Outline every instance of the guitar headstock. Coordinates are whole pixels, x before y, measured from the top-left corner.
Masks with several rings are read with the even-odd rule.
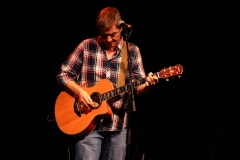
[[[174,66],[170,66],[169,68],[165,68],[160,71],[159,74],[160,77],[158,78],[167,78],[172,76],[176,76],[176,75],[180,78],[181,75],[183,71],[183,67],[179,64],[178,64]]]

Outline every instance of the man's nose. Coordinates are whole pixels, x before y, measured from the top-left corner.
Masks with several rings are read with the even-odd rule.
[[[112,41],[112,37],[111,36],[107,36],[106,40],[107,42],[111,42]]]

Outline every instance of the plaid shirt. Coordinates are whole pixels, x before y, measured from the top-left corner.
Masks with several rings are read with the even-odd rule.
[[[76,81],[79,85],[87,87],[91,87],[95,85],[102,79],[106,79],[106,72],[110,67],[110,76],[109,80],[117,86],[119,74],[123,42],[123,38],[121,37],[122,40],[116,48],[116,52],[111,59],[108,59],[100,37],[93,37],[82,41],[69,56],[68,58],[62,65],[59,72],[56,77],[58,86],[64,87],[69,81]],[[100,127],[100,130],[116,131],[118,130],[125,129],[127,124],[127,112],[123,108],[123,98],[113,103],[111,107],[113,112],[113,116],[108,119],[103,121]],[[134,44],[129,42],[129,49],[130,57],[132,60],[132,78],[134,82],[134,80],[144,78],[146,75],[144,69],[140,52],[138,47]],[[127,71],[125,84],[129,83],[129,74]]]

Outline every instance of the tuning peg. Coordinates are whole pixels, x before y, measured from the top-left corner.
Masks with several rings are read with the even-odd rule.
[[[169,81],[168,77],[166,80],[167,81]]]

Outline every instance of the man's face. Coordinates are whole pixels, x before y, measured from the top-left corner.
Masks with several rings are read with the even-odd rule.
[[[122,28],[116,28],[116,25],[113,25],[110,29],[106,31],[107,32],[100,33],[102,40],[105,45],[106,49],[114,48],[119,44],[121,35]]]

